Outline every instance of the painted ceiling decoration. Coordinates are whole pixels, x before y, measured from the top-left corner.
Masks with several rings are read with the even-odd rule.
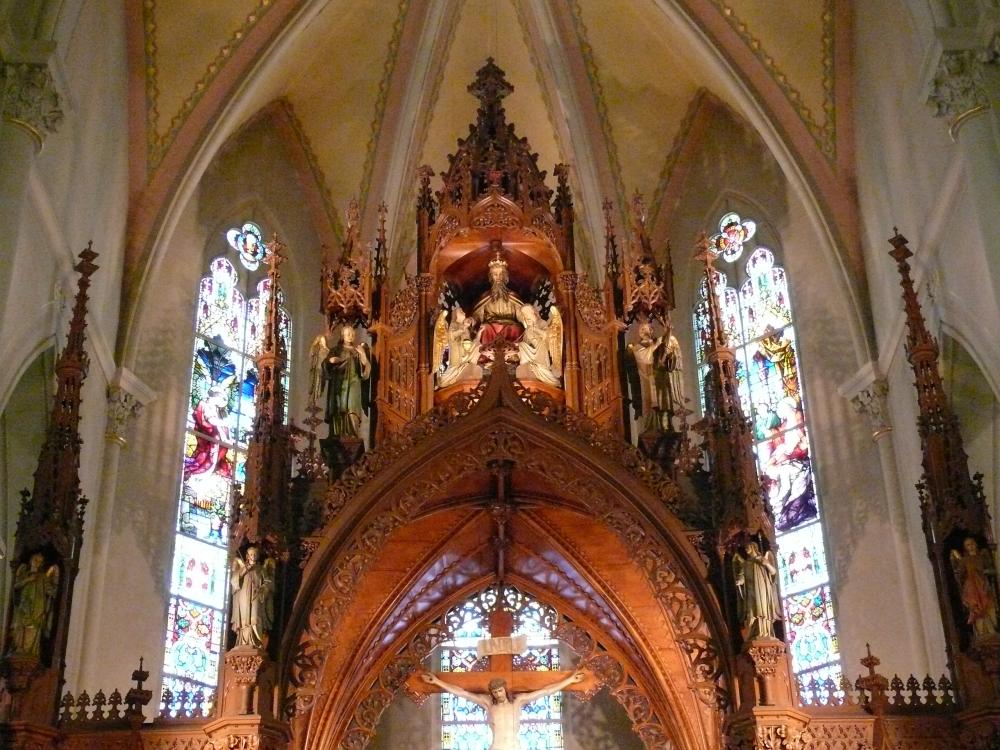
[[[496,58],[516,90],[508,100],[509,116],[537,151],[541,169],[568,162],[576,203],[580,245],[595,252],[603,237],[602,202],[609,197],[617,203],[619,225],[628,227],[628,203],[634,190],[645,194],[654,227],[681,151],[722,108],[761,132],[765,116],[805,171],[846,254],[855,253],[856,233],[849,181],[837,158],[842,135],[836,130],[836,54],[850,54],[840,24],[850,25],[847,0],[801,0],[775,13],[772,0],[440,0],[432,3],[380,0],[144,0],[132,21],[132,66],[144,66],[133,96],[145,98],[145,121],[133,121],[134,154],[145,156],[132,170],[136,208],[126,264],[126,299],[134,300],[156,246],[159,227],[179,185],[204,167],[203,145],[224,143],[276,102],[283,102],[290,133],[304,157],[326,217],[319,234],[341,240],[341,215],[351,200],[359,200],[363,227],[374,224],[374,206],[387,201],[390,246],[410,255],[416,168],[425,162],[439,172],[475,113],[475,101],[464,89],[487,56]],[[594,269],[595,262],[580,252],[581,270]],[[847,267],[863,274],[861,262],[848,257]],[[400,271],[408,258],[394,257],[390,265]]]

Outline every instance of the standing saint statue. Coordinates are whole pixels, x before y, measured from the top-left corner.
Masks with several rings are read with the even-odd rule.
[[[950,556],[955,574],[960,586],[961,601],[967,611],[967,622],[972,628],[974,642],[989,637],[995,638],[999,635],[996,596],[996,570],[991,551],[987,549],[981,549],[975,538],[967,537],[962,544],[964,554],[952,549]]]
[[[738,551],[733,555],[732,564],[738,599],[738,615],[747,640],[774,637],[774,622],[779,619],[780,607],[777,589],[777,566],[772,551],[762,552],[758,543],[752,540],[747,544],[745,554]]]
[[[577,670],[571,675],[548,686],[535,691],[511,697],[507,690],[506,682],[499,678],[492,680],[488,686],[489,693],[483,694],[469,692],[460,687],[444,682],[432,673],[426,672],[422,674],[422,679],[429,684],[479,705],[485,710],[492,735],[492,741],[488,750],[520,750],[518,737],[522,707],[534,701],[562,690],[569,685],[583,680],[585,675]]]
[[[633,379],[632,388],[637,415],[643,417],[644,431],[658,432],[672,429],[671,420],[675,413],[684,407],[682,372],[683,361],[679,343],[668,326],[662,336],[655,337],[652,323],[644,320],[638,328],[638,340],[627,345],[627,352],[633,363],[638,382]]]
[[[11,621],[9,650],[11,654],[36,657],[41,655],[42,640],[50,634],[53,615],[53,600],[57,591],[59,579],[59,567],[54,564],[43,570],[45,559],[42,553],[36,552],[30,556],[27,564],[23,563],[17,567],[14,578],[13,587],[16,599]]]
[[[333,333],[316,337],[311,347],[311,398],[318,401],[325,385],[326,391],[325,421],[329,424],[329,435],[360,438],[363,415],[368,412],[367,387],[372,370],[372,359],[367,343],[356,343],[356,331],[352,326],[344,325],[339,328],[339,339],[335,342],[329,341]]]
[[[237,553],[233,558],[231,570],[232,603],[231,608],[231,627],[236,636],[235,646],[248,646],[266,648],[269,631],[273,622],[274,561],[266,558],[261,564],[259,549],[252,546],[247,549],[245,560]]]

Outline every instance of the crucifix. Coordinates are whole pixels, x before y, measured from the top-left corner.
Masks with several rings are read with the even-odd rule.
[[[496,524],[494,543],[496,550],[496,578],[498,590],[497,600],[488,618],[490,637],[479,641],[477,651],[480,657],[487,656],[488,671],[452,672],[439,673],[427,672],[411,675],[405,686],[411,694],[422,695],[447,691],[485,708],[493,737],[489,750],[518,750],[518,732],[521,708],[531,702],[564,689],[587,694],[599,686],[595,677],[582,671],[514,671],[514,656],[527,650],[526,636],[513,636],[514,616],[502,606],[509,541],[509,522],[513,510],[510,495],[510,476],[513,462],[503,460],[492,462],[490,467],[494,480],[494,499],[490,502],[489,510]]]

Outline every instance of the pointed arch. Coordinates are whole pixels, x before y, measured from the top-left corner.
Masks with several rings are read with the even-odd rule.
[[[512,566],[521,583],[541,591],[546,579],[557,583],[550,595],[560,598],[562,589],[593,600],[591,615],[574,610],[582,620],[603,612],[602,634],[630,657],[636,674],[649,674],[650,699],[678,725],[678,745],[692,748],[710,747],[711,737],[718,738],[717,710],[728,698],[731,657],[729,638],[714,594],[707,584],[707,570],[674,512],[685,501],[679,488],[619,438],[602,432],[586,418],[551,403],[547,398],[518,391],[501,369],[474,394],[456,397],[412,424],[407,437],[378,448],[331,488],[327,501],[332,515],[304,571],[304,582],[282,642],[283,680],[289,689],[288,703],[299,717],[294,723],[301,739],[338,741],[345,730],[343,701],[350,690],[357,690],[357,676],[375,677],[371,669],[345,663],[348,653],[387,653],[389,624],[399,629],[417,628],[429,603],[481,585],[491,576],[489,525],[476,527],[496,461],[510,462],[515,495],[531,508],[519,522],[514,537],[521,545],[520,562]],[[345,675],[351,675],[355,688],[347,688]]]

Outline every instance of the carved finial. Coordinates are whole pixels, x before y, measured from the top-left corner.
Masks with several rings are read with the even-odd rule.
[[[485,64],[477,71],[475,80],[468,87],[468,91],[479,99],[484,109],[499,106],[500,102],[514,90],[513,86],[506,80],[504,71],[495,64],[491,56]]]

